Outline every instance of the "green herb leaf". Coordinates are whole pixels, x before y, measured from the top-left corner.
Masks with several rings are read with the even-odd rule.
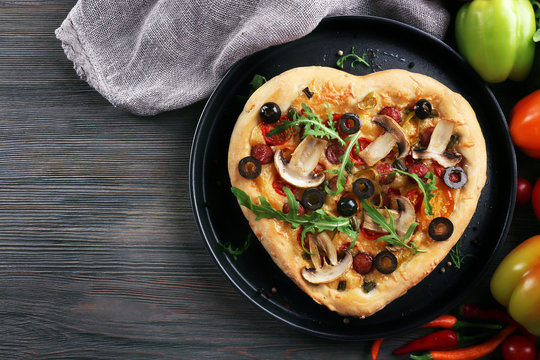
[[[368,282],[364,282],[362,286],[363,290],[365,293],[369,293],[371,291],[376,287],[376,283],[373,281],[366,281]]]
[[[333,124],[333,121],[328,121],[328,125],[324,124],[322,119],[309,108],[306,104],[302,103],[302,107],[304,110],[305,115],[298,116],[296,112],[292,119],[276,126],[265,135],[268,136],[273,136],[292,127],[298,128],[300,125],[304,125],[304,132],[303,136],[304,138],[309,135],[320,138],[329,140],[334,139],[340,142],[344,146],[346,145],[345,141],[340,137]],[[332,120],[332,116],[329,104],[327,102],[326,104],[328,111],[328,115]]]
[[[436,195],[433,193],[437,188],[433,172],[428,172],[425,176],[429,181],[425,183],[418,175],[409,173],[398,169],[394,169],[394,171],[386,174],[390,174],[399,173],[408,176],[415,180],[418,186],[424,195],[424,199],[425,215],[433,215],[433,208],[431,204],[430,205],[430,200]]]
[[[336,64],[338,68],[343,69],[344,67],[344,63],[347,59],[352,58],[353,60],[350,64],[351,68],[354,68],[355,63],[360,63],[368,67],[370,66],[366,59],[365,59],[367,55],[370,55],[368,53],[364,53],[361,57],[355,53],[356,47],[357,46],[353,46],[351,50],[351,53],[349,54],[344,55],[337,60]]]
[[[343,232],[353,239],[350,248],[352,248],[357,239],[357,233],[353,228],[348,218],[342,217],[337,217],[327,214],[323,209],[319,209],[310,214],[305,214],[299,217],[298,210],[299,204],[291,191],[287,186],[283,188],[289,203],[289,212],[286,214],[279,210],[275,210],[263,196],[259,196],[260,205],[254,204],[251,200],[250,196],[240,189],[233,187],[230,189],[236,197],[240,205],[244,206],[251,210],[255,215],[257,220],[262,218],[275,219],[285,221],[291,224],[292,228],[297,228],[303,225],[302,238],[302,246],[306,252],[310,253],[303,245],[306,233],[310,232],[316,234],[326,230],[333,231],[335,230]]]
[[[248,249],[251,244],[252,240],[255,236],[251,233],[250,233],[247,238],[242,247],[241,248],[233,249],[232,244],[229,242],[224,243],[218,242],[218,244],[223,250],[224,251],[233,256],[234,261],[236,261],[238,256],[242,254]]]
[[[261,76],[262,75],[255,74],[251,81],[250,80],[249,84],[251,87],[250,92],[249,90],[248,97],[249,97],[260,87],[267,81],[265,77]]]
[[[344,173],[347,167],[352,168],[354,165],[350,159],[349,156],[358,139],[361,134],[359,130],[352,138],[348,145],[344,154],[341,158],[341,165],[338,170],[337,173],[338,178],[336,184],[336,191],[331,190],[328,186],[325,186],[325,190],[328,194],[332,196],[336,196],[340,194],[344,189],[344,185],[346,181]],[[327,172],[336,172],[334,170]]]
[[[449,254],[451,260],[453,265],[458,269],[460,269],[465,259],[472,256],[472,254],[462,254],[460,247],[461,245],[461,238],[451,250]]]
[[[413,250],[413,256],[419,252],[426,252],[426,250],[419,250],[416,244],[412,241],[407,244],[406,241],[412,234],[415,229],[418,225],[416,222],[411,225],[403,237],[399,237],[394,226],[394,220],[386,207],[386,209],[389,219],[388,223],[386,219],[375,207],[365,200],[362,200],[361,203],[368,216],[372,218],[374,222],[389,234],[380,237],[375,241],[383,241],[387,242],[391,245],[400,246]]]

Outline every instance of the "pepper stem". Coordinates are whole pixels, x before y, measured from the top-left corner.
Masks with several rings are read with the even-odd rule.
[[[431,353],[424,353],[426,354],[418,355],[410,355],[410,359],[417,360],[433,360],[433,359],[430,354]]]
[[[493,324],[477,323],[465,321],[458,320],[452,327],[452,329],[456,330],[464,328],[471,328],[469,327],[488,329],[498,330],[502,329],[502,325],[498,324]]]

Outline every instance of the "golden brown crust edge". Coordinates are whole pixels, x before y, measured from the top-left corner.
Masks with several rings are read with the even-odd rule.
[[[475,212],[479,197],[486,180],[486,161],[487,157],[484,139],[473,109],[463,97],[432,78],[403,70],[387,70],[359,77],[331,68],[313,66],[292,69],[270,80],[253,94],[247,102],[234,128],[231,138],[228,157],[228,168],[232,186],[240,188],[255,200],[260,194],[251,180],[247,180],[238,174],[237,165],[239,160],[250,154],[250,144],[245,129],[251,129],[258,121],[258,110],[265,102],[274,101],[283,109],[287,109],[297,95],[317,77],[330,81],[336,86],[346,87],[351,86],[356,99],[361,99],[370,91],[383,92],[399,101],[411,102],[420,98],[428,98],[445,118],[457,122],[454,131],[460,135],[460,146],[458,150],[466,160],[465,165],[468,181],[456,202],[455,208],[450,218],[454,224],[454,232],[451,238],[434,246],[430,247],[429,252],[415,255],[412,260],[403,264],[380,286],[368,293],[364,293],[361,288],[338,291],[324,284],[314,285],[307,283],[300,274],[305,262],[298,252],[296,241],[291,241],[285,233],[285,225],[270,219],[255,220],[253,213],[242,206],[243,212],[260,241],[275,262],[287,276],[316,301],[343,315],[363,317],[373,314],[401,295],[428,275],[447,254],[460,238]]]

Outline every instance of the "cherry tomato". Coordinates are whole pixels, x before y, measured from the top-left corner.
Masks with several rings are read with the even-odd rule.
[[[535,344],[530,340],[526,337],[521,335],[515,335],[509,337],[505,339],[501,346],[502,355],[504,360],[535,360],[536,356],[536,351]]]
[[[527,180],[523,178],[518,178],[517,180],[517,184],[516,205],[520,206],[524,205],[529,202],[531,195],[532,190],[532,186],[530,182]]]
[[[540,177],[536,182],[533,189],[532,194],[532,205],[537,218],[540,220]]]
[[[288,187],[294,195],[297,191],[298,190],[295,186],[288,183],[280,177],[276,176],[272,184],[272,185],[274,189],[279,195],[286,196],[285,192],[283,191],[283,187]]]
[[[357,148],[355,145],[349,155],[349,157],[354,164],[357,165],[365,165],[365,163],[361,157],[357,154],[359,153]],[[372,141],[366,138],[360,138],[358,139],[359,149],[360,151],[364,150]]]
[[[268,137],[265,135],[277,125],[282,124],[282,121],[288,121],[288,118],[286,116],[282,116],[280,120],[273,124],[261,123],[261,131],[265,141],[269,145],[281,145],[288,141],[292,137],[292,132],[290,128],[280,133]]]

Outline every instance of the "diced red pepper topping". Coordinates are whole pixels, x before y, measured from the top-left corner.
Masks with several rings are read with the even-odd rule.
[[[268,164],[273,162],[274,152],[271,147],[265,144],[258,144],[251,148],[251,156],[255,157],[256,159],[260,161],[261,164]]]
[[[401,122],[402,116],[401,118],[401,113],[397,108],[393,107],[385,107],[378,113],[381,115],[385,115],[390,117],[396,121],[397,123]]]

